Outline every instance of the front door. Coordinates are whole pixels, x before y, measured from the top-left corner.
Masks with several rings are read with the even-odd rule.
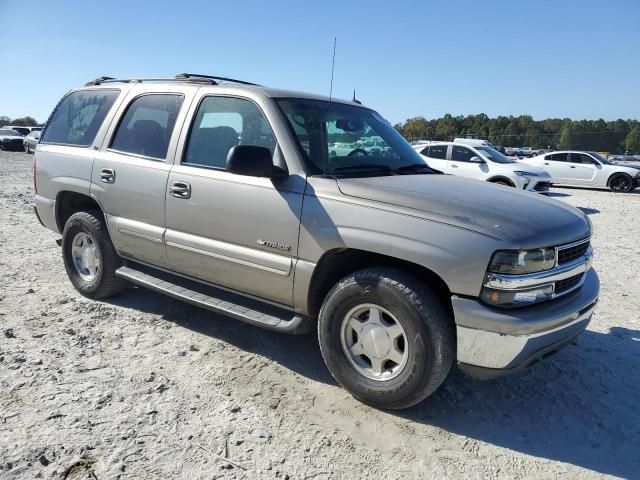
[[[168,259],[172,270],[205,281],[285,305],[292,305],[294,263],[297,256],[300,218],[306,178],[294,175],[282,180],[235,175],[226,171],[226,158],[230,149],[238,144],[257,145],[269,148],[276,156],[280,156],[275,137],[263,113],[253,101],[243,98],[208,95],[200,101],[179,159],[169,175],[166,202],[166,240]]]
[[[481,179],[488,169],[485,163],[475,162],[469,161],[473,157],[480,157],[468,147],[457,145],[452,145],[451,156],[449,164],[450,172],[451,174],[473,179]]]
[[[178,137],[174,132],[175,125],[182,123],[184,115],[179,112],[189,93],[178,90],[171,92],[162,91],[155,93],[131,94],[117,118],[121,118],[118,124],[111,127],[111,133],[94,160],[91,191],[103,207],[113,243],[120,255],[162,267],[168,266],[163,238],[165,227],[164,209],[166,186]]]
[[[593,181],[598,171],[599,164],[590,156],[588,154],[571,152],[570,154],[568,167],[568,181],[575,184],[591,184]]]

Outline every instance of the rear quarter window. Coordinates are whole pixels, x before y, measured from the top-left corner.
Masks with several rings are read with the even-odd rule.
[[[92,144],[99,129],[112,106],[119,95],[119,89],[111,90],[92,90],[76,91],[64,97],[51,116],[42,136],[42,143],[60,144],[78,146],[88,146]]]

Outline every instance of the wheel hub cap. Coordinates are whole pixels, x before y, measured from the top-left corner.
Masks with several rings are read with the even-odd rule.
[[[359,373],[368,378],[379,381],[389,380],[400,374],[406,365],[409,355],[409,345],[404,329],[398,319],[386,309],[374,304],[361,304],[351,309],[343,319],[341,327],[341,343],[343,352],[351,364]]]
[[[364,354],[371,358],[376,358],[378,359],[385,358],[391,347],[391,341],[383,326],[379,325],[368,325],[362,329],[362,338],[360,342],[363,348]]]
[[[90,235],[84,232],[80,232],[73,238],[72,245],[72,254],[73,264],[78,274],[83,280],[91,282],[97,277],[100,266],[99,257],[96,245]]]

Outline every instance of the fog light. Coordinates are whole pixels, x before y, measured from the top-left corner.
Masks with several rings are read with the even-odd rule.
[[[481,292],[481,299],[486,303],[493,305],[505,307],[514,307],[528,305],[551,299],[553,292],[553,285],[546,285],[530,289],[514,290],[500,290],[484,287]]]

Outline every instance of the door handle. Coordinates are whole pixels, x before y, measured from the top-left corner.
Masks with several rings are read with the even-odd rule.
[[[176,181],[171,185],[170,190],[170,194],[175,197],[182,199],[186,199],[190,198],[191,194],[191,186],[188,182]]]
[[[107,168],[105,168],[100,171],[100,178],[102,182],[107,183],[114,183],[115,181],[115,170]]]
[[[575,169],[576,167],[572,165],[569,167]]]
[[[458,168],[458,165],[456,164],[452,164],[451,167],[454,168]]]
[[[549,165],[549,163],[548,162],[544,162],[545,165]]]

